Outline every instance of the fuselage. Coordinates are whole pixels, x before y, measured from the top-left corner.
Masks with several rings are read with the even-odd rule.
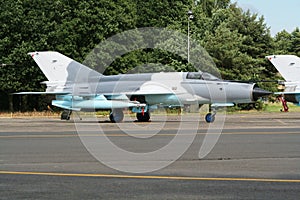
[[[135,100],[152,105],[155,104],[166,105],[170,104],[174,105],[195,104],[218,103],[248,103],[256,100],[253,95],[253,91],[255,84],[225,81],[221,80],[210,74],[197,72],[167,72],[165,73],[126,74],[109,76],[102,76],[97,79],[94,78],[86,83],[78,83],[73,86],[73,92],[79,96],[83,96],[86,94],[102,94],[110,100],[116,97],[112,94],[123,94],[128,96],[130,100]]]

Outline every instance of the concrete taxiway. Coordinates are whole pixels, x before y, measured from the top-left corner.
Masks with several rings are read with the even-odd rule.
[[[127,117],[122,124],[114,124],[107,122],[102,117],[98,123],[93,118],[87,117],[80,121],[75,119],[68,122],[53,118],[45,118],[41,119],[33,118],[0,118],[0,199],[171,199],[297,199],[300,195],[300,113],[274,113],[270,114],[235,114],[226,115],[225,120],[214,126],[207,124],[197,115],[193,114],[184,116],[152,116],[152,123],[133,123],[131,118]],[[121,169],[135,169],[132,163],[151,169],[152,162],[148,160],[146,156],[138,162],[132,161],[130,157],[121,157],[113,154],[105,164],[91,155],[90,151],[86,149],[84,138],[91,138],[91,141],[101,141],[106,137],[115,145],[127,151],[139,154],[153,152],[170,144],[177,135],[181,133],[178,145],[187,145],[186,139],[194,134],[195,137],[177,161],[157,157],[158,164],[167,163],[167,167],[154,171],[139,173],[127,173]],[[203,158],[199,159],[199,152],[208,134],[217,140],[211,151]],[[119,166],[121,171],[106,166],[107,163]],[[87,130],[87,135],[81,135],[82,130]]]

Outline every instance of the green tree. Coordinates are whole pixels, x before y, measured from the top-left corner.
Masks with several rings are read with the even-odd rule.
[[[15,66],[3,67],[0,68],[0,89],[6,97],[10,99],[10,110],[12,110],[12,104],[13,98],[9,94],[20,91],[39,91],[43,88],[38,84],[46,79],[34,62],[30,58],[27,53],[32,51],[53,50],[58,51],[71,57],[76,60],[81,61],[92,48],[102,40],[108,37],[124,30],[134,28],[136,20],[136,13],[135,4],[131,0],[125,1],[93,0],[89,1],[67,0],[59,0],[55,1],[47,0],[25,0],[19,1],[5,0],[0,2],[0,30],[0,59],[2,63],[15,63]],[[31,106],[22,104],[27,108]]]
[[[228,0],[177,0],[173,1],[161,0],[146,1],[136,0],[119,0],[115,1],[107,0],[92,0],[88,1],[70,0],[58,0],[54,1],[48,0],[2,0],[0,4],[0,63],[14,63],[14,66],[0,67],[0,91],[1,99],[10,99],[10,108],[14,100],[16,105],[20,105],[20,98],[8,95],[13,92],[24,91],[43,91],[42,85],[38,84],[46,79],[39,69],[27,53],[33,51],[51,50],[60,52],[80,62],[84,59],[93,48],[102,49],[101,58],[106,62],[98,63],[94,60],[89,63],[92,67],[107,68],[106,74],[126,73],[133,70],[140,71],[143,64],[149,64],[149,71],[170,70],[182,71],[195,70],[191,64],[187,62],[185,49],[178,55],[174,55],[167,51],[159,49],[131,49],[114,44],[109,46],[97,47],[99,43],[116,34],[131,29],[143,27],[161,27],[175,30],[187,35],[188,18],[187,11],[192,9],[194,18],[189,21],[191,38],[197,40],[208,52],[213,58],[223,77],[227,79],[241,79],[239,80],[273,78],[276,71],[265,59],[266,55],[278,53],[288,53],[300,56],[299,33],[299,27],[291,33],[284,31],[280,32],[273,39],[270,35],[269,27],[266,26],[264,17],[242,10]],[[28,109],[32,109],[38,105],[32,96],[22,97],[22,105]],[[191,55],[197,55],[202,63],[207,67],[211,64],[201,52],[195,52],[191,48]],[[168,48],[176,48],[176,39],[171,39],[158,44]],[[115,60],[112,60],[114,53],[123,51],[128,52]],[[187,41],[178,41],[178,44],[186,45]],[[136,44],[140,46],[140,40],[136,38]],[[156,65],[152,63],[160,63],[163,65]],[[203,70],[209,69],[203,66]]]
[[[291,38],[292,38],[290,33],[289,33],[285,30],[283,30],[275,35],[274,40],[274,48],[272,52],[271,53],[275,55],[276,54],[289,54],[289,52],[291,48],[292,44]]]
[[[291,43],[290,52],[292,52],[296,54],[296,55],[300,57],[300,32],[299,28],[296,28],[291,34]]]

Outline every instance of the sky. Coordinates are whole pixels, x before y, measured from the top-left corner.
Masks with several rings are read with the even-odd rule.
[[[262,15],[264,16],[267,27],[270,27],[271,35],[274,36],[279,32],[285,29],[287,31],[290,33],[295,30],[296,26],[300,28],[300,0],[232,0],[232,2],[237,2],[238,6],[245,10],[249,10],[254,13],[258,13],[260,17]]]

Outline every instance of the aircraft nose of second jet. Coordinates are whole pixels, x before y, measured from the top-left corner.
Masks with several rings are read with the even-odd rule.
[[[256,101],[261,97],[270,95],[271,93],[272,95],[272,92],[262,89],[257,86],[254,86],[252,93],[253,100]]]

